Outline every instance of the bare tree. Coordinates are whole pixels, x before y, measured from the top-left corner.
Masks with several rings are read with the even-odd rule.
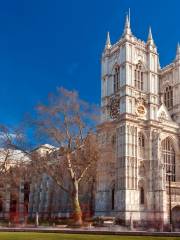
[[[18,168],[22,171],[20,172],[23,173],[23,168],[25,164],[29,163],[29,156],[30,156],[28,151],[25,151],[24,144],[24,136],[21,131],[21,134],[18,128],[13,130],[4,125],[0,125],[0,175],[4,175],[8,174],[13,171],[16,167],[16,173]],[[19,178],[20,176],[18,172]]]
[[[8,127],[4,125],[0,125],[0,186],[1,184],[0,191],[0,204],[1,212],[4,212],[3,205],[4,207],[6,206],[5,201],[7,201],[6,196],[6,192],[7,190],[11,197],[12,195],[17,199],[20,197],[18,196],[20,184],[27,179],[27,166],[30,162],[29,153],[21,150],[24,148],[24,137],[22,133],[20,133],[20,129],[16,129],[8,128]]]
[[[34,159],[33,163],[36,170],[47,173],[63,191],[67,192],[72,200],[73,216],[76,224],[81,225],[82,223],[82,212],[79,200],[79,187],[83,179],[85,179],[90,173],[95,172],[95,168],[98,157],[98,146],[94,130],[97,123],[98,113],[96,106],[87,103],[81,100],[76,91],[69,91],[63,88],[59,88],[56,95],[51,94],[46,105],[42,104],[37,106],[37,117],[34,122],[38,136],[42,136],[50,141],[56,146],[56,149],[49,149],[46,154],[39,154],[38,151],[34,152]]]

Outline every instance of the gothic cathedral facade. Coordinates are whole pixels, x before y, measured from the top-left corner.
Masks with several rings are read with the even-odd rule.
[[[180,213],[180,101],[180,47],[178,43],[176,55],[173,62],[168,66],[161,68],[159,62],[159,57],[150,28],[147,43],[138,39],[132,34],[130,26],[130,20],[127,15],[123,34],[120,40],[112,46],[108,32],[105,48],[102,55],[101,98],[101,123],[98,128],[98,138],[102,147],[100,159],[98,163],[97,174],[96,205],[95,210],[96,216],[115,216],[126,222],[131,219],[139,221],[149,221],[160,220],[165,223],[169,223],[170,203],[171,200],[172,214]],[[169,192],[169,182],[171,186],[171,192]]]

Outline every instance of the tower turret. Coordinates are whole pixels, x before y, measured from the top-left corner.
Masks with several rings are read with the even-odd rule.
[[[123,36],[126,37],[124,36],[131,35],[132,34],[130,26],[130,22],[129,17],[127,14],[126,17],[125,23]]]

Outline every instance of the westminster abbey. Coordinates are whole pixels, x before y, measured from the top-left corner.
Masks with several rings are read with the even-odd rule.
[[[172,63],[162,68],[159,62],[159,57],[155,43],[150,28],[146,43],[140,40],[135,37],[131,30],[129,16],[126,16],[124,31],[121,38],[115,44],[111,44],[109,32],[108,32],[105,48],[102,55],[101,96],[101,123],[98,128],[98,138],[102,148],[101,156],[98,164],[97,177],[96,204],[95,212],[97,216],[113,216],[118,218],[125,222],[130,220],[137,221],[160,221],[166,224],[171,220],[175,222],[180,218],[180,135],[180,47],[178,43],[177,50]]]

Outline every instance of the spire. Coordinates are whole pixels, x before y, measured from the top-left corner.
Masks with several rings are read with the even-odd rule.
[[[153,40],[152,35],[151,27],[149,27],[148,40],[151,40],[149,41]]]
[[[180,46],[179,41],[177,45],[176,56],[176,60],[179,60],[180,58]]]
[[[129,28],[130,27],[129,16],[130,15],[126,15],[125,28]]]
[[[151,27],[149,27],[149,30],[147,42],[148,45],[154,47],[155,46],[152,34]]]
[[[127,14],[126,17],[124,29],[124,36],[127,35],[131,35],[130,21],[129,17],[131,16]]]
[[[154,45],[154,41],[152,35],[151,27],[149,27],[149,31],[148,36],[147,43],[151,45]]]
[[[130,15],[131,15],[130,12],[130,7],[129,9],[128,15],[129,21],[129,26],[131,23],[131,21],[130,18],[131,20]]]
[[[110,35],[108,31],[107,33],[107,37],[106,42],[105,49],[110,49],[111,47]]]

